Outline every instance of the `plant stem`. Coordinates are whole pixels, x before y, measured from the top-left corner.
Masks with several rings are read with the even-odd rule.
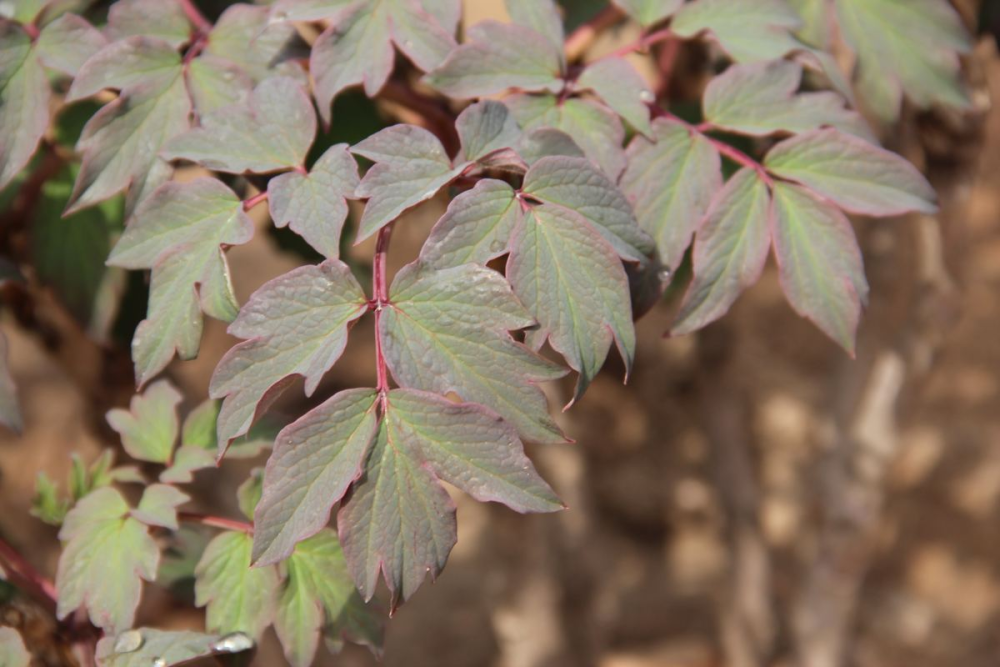
[[[373,286],[374,296],[372,307],[374,311],[377,375],[377,386],[384,408],[389,387],[388,372],[380,337],[380,325],[382,310],[388,303],[388,285],[386,271],[386,263],[392,230],[391,222],[379,231],[373,263]]]
[[[623,12],[615,6],[608,6],[593,18],[580,26],[569,35],[565,41],[565,52],[569,61],[577,60],[589,48],[600,32],[623,19]]]
[[[178,519],[185,522],[196,523],[211,527],[244,532],[252,534],[254,528],[252,524],[243,521],[221,517],[190,512],[178,512]]]
[[[260,203],[268,200],[268,192],[265,190],[243,201],[243,207],[244,211],[249,211]]]
[[[15,549],[0,537],[0,561],[3,565],[5,571],[13,584],[32,596],[41,604],[54,614],[56,609],[57,593],[54,584],[40,573]]]
[[[661,42],[677,39],[669,28],[664,29],[651,33],[630,44],[625,45],[606,55],[604,58],[617,57],[623,56],[633,52],[644,51],[648,49],[652,46]]]
[[[199,33],[206,35],[211,31],[212,27],[211,23],[200,11],[194,4],[192,0],[179,0],[181,6],[185,14],[195,27]]]

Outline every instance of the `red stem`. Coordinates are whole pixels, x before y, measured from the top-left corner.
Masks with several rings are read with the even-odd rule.
[[[37,40],[40,34],[40,31],[38,27],[32,23],[28,23],[22,25],[23,30],[27,33],[31,40],[33,42]]]
[[[243,201],[243,207],[244,211],[249,211],[260,203],[268,200],[268,192],[265,190]]]
[[[211,31],[212,27],[211,23],[198,9],[194,4],[192,0],[178,0],[184,12],[187,17],[195,27],[199,33],[206,35]]]
[[[57,592],[54,584],[35,569],[20,553],[0,537],[0,562],[14,585],[32,596],[54,614],[57,606]]]
[[[636,51],[645,51],[655,44],[676,38],[669,28],[665,28],[649,34],[637,41],[623,46],[603,57],[620,57]]]
[[[568,60],[573,61],[581,56],[600,32],[620,21],[624,16],[621,10],[614,6],[609,6],[593,18],[580,26],[569,35],[565,41],[565,50]]]
[[[221,517],[189,512],[178,512],[178,520],[192,523],[199,523],[206,526],[249,533],[253,534],[253,525],[247,522]]]
[[[373,282],[374,298],[371,306],[374,311],[377,375],[377,388],[384,406],[389,388],[388,371],[381,342],[380,329],[381,316],[383,308],[389,304],[388,295],[388,285],[386,269],[386,263],[392,230],[391,222],[379,231],[373,263]]]
[[[773,185],[773,179],[762,164],[742,151],[722,141],[709,136],[704,132],[714,129],[711,123],[704,123],[697,125],[693,125],[666,110],[655,106],[651,106],[654,115],[667,118],[683,125],[691,132],[701,135],[708,141],[724,156],[741,166],[753,169],[758,175],[769,187]]]

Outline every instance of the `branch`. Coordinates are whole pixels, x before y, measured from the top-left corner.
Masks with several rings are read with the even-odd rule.
[[[191,523],[199,523],[203,525],[211,527],[244,532],[252,534],[254,528],[252,524],[243,521],[221,517],[190,512],[178,512],[178,520]]]
[[[54,584],[35,569],[20,553],[0,537],[0,562],[3,566],[12,583],[18,588],[29,594],[55,616],[57,606],[57,592]]]
[[[379,332],[382,309],[388,304],[388,285],[386,273],[386,263],[392,230],[392,222],[381,229],[377,239],[375,255],[373,262],[373,282],[374,298],[371,306],[374,311],[375,321],[375,336],[378,389],[384,409],[387,393],[389,389],[388,372],[380,337]]]
[[[248,211],[263,202],[268,200],[268,191],[265,190],[243,201],[243,210]]]
[[[185,14],[195,27],[199,33],[205,35],[209,33],[213,27],[211,22],[206,18],[194,4],[192,0],[178,0]]]
[[[567,60],[574,61],[580,58],[591,46],[600,32],[622,20],[624,16],[623,12],[615,6],[608,6],[593,18],[580,26],[569,35],[565,41],[565,49]]]

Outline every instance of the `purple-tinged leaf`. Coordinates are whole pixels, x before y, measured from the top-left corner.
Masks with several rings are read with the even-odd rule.
[[[680,37],[691,38],[706,30],[736,62],[754,62],[780,58],[791,51],[802,48],[802,44],[790,33],[801,26],[801,19],[792,7],[784,0],[741,0],[737,11],[730,0],[696,0],[682,7],[674,16],[670,24],[671,31]]]
[[[79,501],[67,515],[58,537],[65,545],[59,560],[56,582],[58,593],[57,618],[64,619],[82,605],[86,607],[92,623],[109,634],[130,628],[141,596],[142,580],[151,581],[155,579],[160,556],[159,549],[144,525],[129,515],[130,509],[120,492],[110,487],[104,487],[91,493]]]
[[[119,0],[112,4],[108,12],[107,36],[110,40],[115,41],[139,35],[158,39],[168,43],[175,49],[190,40],[192,29],[179,1],[173,0]]]
[[[346,144],[339,144],[330,148],[312,167],[309,173],[290,172],[271,179],[268,184],[268,198],[271,217],[278,228],[289,226],[319,252],[329,259],[339,258],[342,230],[348,215],[347,199],[352,199],[360,182],[357,165]]]
[[[706,88],[703,101],[705,119],[717,127],[754,136],[764,136],[779,132],[799,133],[824,127],[834,127],[874,143],[876,139],[864,118],[855,111],[845,108],[843,99],[832,91],[796,94],[801,81],[802,67],[790,61],[772,61],[732,66],[711,81]]]
[[[555,95],[513,95],[503,100],[523,130],[528,131],[544,128],[551,128],[562,131],[576,142],[590,160],[604,171],[612,181],[616,182],[626,165],[625,153],[622,146],[625,136],[625,130],[618,116],[599,103],[588,99],[573,98],[560,102]]]
[[[638,131],[648,137],[653,136],[649,118],[650,114],[648,104],[655,101],[655,95],[649,88],[646,82],[636,69],[625,59],[617,57],[606,57],[588,65],[577,81],[577,88],[593,90],[605,103]]]
[[[679,123],[664,119],[657,119],[653,124],[653,142],[641,136],[635,137],[628,148],[629,164],[621,179],[621,189],[632,203],[638,223],[656,240],[661,261],[668,267],[676,270],[690,244],[692,236],[704,217],[712,198],[722,188],[721,160],[717,151],[708,139]]]
[[[201,178],[188,183],[167,183],[144,202],[107,260],[110,265],[133,269],[153,268],[148,316],[137,328],[132,346],[137,378],[140,385],[164,368],[177,350],[183,358],[190,359],[197,354],[203,323],[200,310],[220,320],[232,321],[239,310],[232,288],[222,246],[240,245],[248,241],[253,233],[253,225],[243,210],[242,203],[225,185],[215,179]]]
[[[306,80],[305,73],[297,61],[307,57],[308,51],[291,24],[269,22],[269,8],[244,4],[234,4],[224,11],[214,25],[203,53],[230,61],[241,68],[257,83],[273,75],[287,76],[304,84]]]
[[[209,543],[195,569],[195,602],[198,607],[206,606],[206,627],[209,632],[227,633],[241,632],[257,640],[273,619],[279,579],[275,567],[263,567],[251,568],[250,556],[253,538],[245,532],[227,531],[218,535]]]
[[[332,506],[342,498],[352,483],[362,475],[364,462],[378,428],[376,405],[377,393],[370,389],[351,389],[339,393],[284,429],[277,437],[274,450],[265,468],[263,496],[256,509],[253,560],[255,564],[262,565],[279,562],[290,555],[298,542],[314,535],[328,523]]]
[[[0,654],[5,660],[4,667],[30,667],[32,660],[32,656],[28,651],[18,631],[11,627],[0,627]]]
[[[461,150],[458,161],[477,161],[497,151],[513,148],[521,138],[522,132],[506,106],[499,102],[491,100],[485,100],[469,106],[460,114],[456,121],[456,126],[461,142]]]
[[[17,174],[28,164],[48,126],[50,90],[47,77],[29,37],[21,27],[12,22],[0,21],[0,188],[6,187]]]
[[[23,428],[23,422],[17,396],[17,390],[10,372],[9,365],[8,343],[4,334],[0,331],[0,423],[16,432],[20,432]]]
[[[188,88],[195,108],[199,116],[203,116],[223,107],[243,103],[247,100],[254,87],[253,78],[237,65],[225,59],[207,54],[203,54],[193,59],[188,65],[187,74]]]
[[[768,187],[753,170],[745,168],[735,174],[713,200],[704,222],[698,229],[693,254],[693,279],[671,329],[671,335],[681,335],[692,332],[722,317],[744,290],[758,281],[765,265],[770,245],[769,220],[771,209],[771,197]]]
[[[134,89],[140,86],[146,89],[162,90],[167,88],[182,75],[182,60],[177,50],[161,40],[137,36],[109,44],[82,63],[65,99],[70,102],[95,95],[105,89],[111,88],[121,90]]]
[[[123,447],[129,455],[138,460],[156,463],[166,463],[170,460],[179,430],[177,407],[183,399],[179,391],[172,386],[169,381],[164,380],[151,384],[142,395],[138,394],[132,397],[129,410],[118,408],[110,410],[106,416],[108,423],[121,437]]]
[[[537,383],[562,378],[565,370],[540,357],[512,339],[507,332],[532,326],[535,322],[517,299],[501,275],[485,267],[468,264],[444,270],[423,269],[420,264],[411,264],[399,273],[390,290],[390,306],[383,310],[379,332],[387,364],[400,386],[443,394],[454,392],[464,400],[483,405],[497,412],[516,428],[524,439],[544,443],[564,442],[565,438],[550,416],[547,402]]]
[[[473,189],[460,194],[452,200],[445,214],[433,228],[420,253],[420,259],[426,265],[433,268],[442,269],[469,263],[483,264],[508,252],[510,236],[523,215],[520,204],[512,187],[505,182],[491,179],[484,179],[479,181]]]
[[[264,173],[302,166],[316,132],[316,119],[312,104],[305,92],[297,82],[285,77],[271,77],[259,84],[245,103],[223,107],[201,117],[201,125],[177,136],[166,143],[160,155],[169,160],[184,159],[195,162],[210,169],[232,173]]]
[[[513,23],[533,30],[545,37],[559,54],[561,67],[565,67],[564,41],[565,37],[562,18],[554,0],[505,0],[505,6]]]
[[[174,167],[168,162],[159,157],[155,157],[147,170],[132,181],[126,196],[125,211],[124,219],[126,223],[132,219],[133,215],[140,205],[161,186],[170,181],[174,173]]]
[[[247,432],[257,414],[268,406],[293,376],[304,377],[306,395],[312,395],[323,376],[342,354],[347,342],[349,327],[368,309],[366,296],[347,266],[338,260],[328,260],[322,264],[298,268],[267,283],[253,294],[229,329],[231,334],[247,340],[230,349],[220,362],[212,378],[209,391],[213,398],[225,398],[218,420],[219,454],[224,453],[231,440]]]
[[[189,501],[190,497],[175,487],[165,484],[152,484],[145,489],[138,506],[131,514],[134,518],[149,526],[155,526],[175,530],[179,528],[177,518],[177,507]]]
[[[528,344],[537,349],[548,339],[553,348],[564,356],[571,367],[579,373],[575,398],[579,398],[603,364],[612,343],[616,342],[626,366],[630,370],[635,348],[635,338],[627,277],[614,247],[581,215],[565,208],[545,204],[531,208],[516,230],[507,264],[507,275],[515,293],[538,322],[540,328],[529,332]]]
[[[797,185],[777,182],[774,186],[773,238],[781,285],[790,303],[797,313],[810,319],[825,333],[853,356],[855,347],[855,334],[862,308],[867,303],[868,291],[860,249],[850,223],[841,211]]]
[[[524,133],[515,150],[527,167],[533,165],[544,157],[557,156],[584,158],[586,154],[569,134],[558,129],[543,127]]]
[[[774,174],[800,183],[852,213],[875,216],[891,216],[913,211],[932,213],[937,210],[933,188],[913,165],[896,154],[834,129],[826,129],[796,136],[777,145],[765,157],[765,166]]]
[[[96,658],[100,667],[147,667],[151,665],[158,667],[172,667],[176,665],[187,664],[199,658],[206,658],[213,655],[213,645],[221,639],[219,636],[187,631],[163,631],[150,628],[143,628],[136,630],[128,630],[117,635],[106,636],[97,643]],[[132,648],[137,642],[139,647]]]
[[[352,148],[352,152],[375,162],[365,175],[356,191],[356,197],[368,200],[359,225],[357,242],[366,239],[397,218],[410,208],[435,196],[439,190],[460,175],[467,165],[461,163],[454,167],[437,137],[424,129],[410,125],[395,125],[374,134]]]
[[[647,28],[664,20],[679,10],[684,5],[684,0],[612,0],[613,4],[617,5],[643,26]]]
[[[564,84],[562,77],[562,53],[537,32],[519,25],[487,21],[471,27],[468,32],[468,42],[455,48],[443,63],[424,77],[429,84],[450,97],[463,99],[493,95],[514,88],[526,91],[560,91]]]
[[[524,194],[543,202],[570,210],[582,216],[607,240],[621,257],[630,261],[638,261],[654,252],[655,243],[639,226],[630,204],[616,185],[588,161],[578,158],[553,156],[541,159],[530,168],[525,178],[522,190]]]
[[[82,64],[107,45],[107,39],[84,19],[74,14],[65,14],[46,26],[42,30],[36,44],[39,59],[45,66],[75,77]]]

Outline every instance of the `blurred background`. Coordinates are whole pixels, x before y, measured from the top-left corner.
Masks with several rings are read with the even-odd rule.
[[[751,667],[802,665],[806,667],[991,667],[1000,664],[1000,105],[1000,1],[956,0],[956,7],[977,37],[974,52],[963,62],[974,105],[970,112],[904,112],[902,122],[884,133],[883,142],[921,167],[941,195],[941,214],[856,223],[873,292],[854,361],[786,306],[773,265],[725,319],[690,337],[663,339],[686,277],[681,269],[663,303],[640,321],[637,369],[626,387],[620,362],[614,357],[583,400],[557,418],[576,444],[530,449],[531,456],[571,509],[558,515],[523,516],[458,495],[459,541],[440,580],[425,587],[390,620],[383,664],[389,667]],[[133,389],[127,342],[144,308],[144,276],[113,273],[97,262],[80,269],[72,244],[110,242],[118,214],[113,206],[71,226],[56,215],[68,193],[68,178],[35,191],[27,183],[0,200],[2,243],[35,258],[37,273],[26,286],[4,287],[3,330],[27,426],[21,438],[0,431],[0,533],[42,571],[54,576],[59,550],[55,530],[29,515],[37,472],[64,480],[73,451],[89,462],[119,441],[103,421],[109,407],[126,405]],[[228,253],[240,302],[262,283],[314,257],[289,234],[275,232],[258,206],[256,239]],[[348,351],[313,398],[304,400],[300,383],[286,393],[269,417],[277,425],[344,388],[373,382],[371,321],[356,327]],[[147,585],[138,623],[163,628],[201,627],[183,574],[194,565],[180,556],[167,560],[174,593]],[[372,102],[353,92],[338,99],[332,132],[320,142],[355,141],[406,116],[389,101]],[[199,360],[174,363],[168,375],[184,391],[188,410],[204,398],[217,359],[236,341],[210,319]],[[193,493],[202,509],[238,517],[235,489],[257,462],[228,461],[219,471],[198,472]],[[669,92],[672,105],[696,105],[716,54],[704,46],[684,46]],[[420,208],[397,226],[389,269],[410,261],[447,202],[442,198]],[[34,626],[41,664],[65,664],[41,645],[52,637],[43,614],[17,601],[2,608],[2,621]],[[347,667],[379,664],[366,650],[350,647],[336,657],[322,652],[317,664]],[[466,24],[504,15],[501,0],[467,0]],[[615,28],[591,46],[593,57],[637,36],[631,28]],[[571,27],[590,17],[603,3],[582,0],[564,3]],[[282,665],[281,651],[270,630],[254,664]],[[571,384],[547,387],[555,411],[569,399]],[[365,244],[348,251],[363,272],[373,249]],[[67,112],[58,129],[72,139],[81,122]],[[125,294],[120,314],[99,307],[110,294]]]

